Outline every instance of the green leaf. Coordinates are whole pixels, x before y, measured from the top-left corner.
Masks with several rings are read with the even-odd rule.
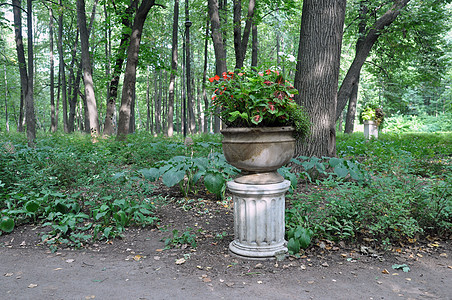
[[[292,254],[297,254],[300,250],[300,245],[299,241],[293,238],[290,238],[287,245],[288,249],[291,255]]]
[[[308,248],[311,242],[311,235],[309,231],[305,229],[300,237],[299,242],[300,240],[300,246],[304,249]]]
[[[14,220],[11,218],[7,216],[5,216],[1,218],[0,223],[0,230],[8,233],[12,232],[14,228],[15,224]]]
[[[25,205],[25,209],[29,212],[33,213],[37,211],[38,210],[40,206],[39,205],[36,201],[32,200],[30,201],[28,201]]]
[[[162,181],[165,186],[170,187],[171,187],[177,184],[184,179],[185,173],[185,171],[183,170],[176,171],[173,169],[169,169],[162,177]]]
[[[148,169],[141,169],[137,171],[146,179],[152,182],[157,180],[160,176],[160,172],[158,168],[152,168]]]
[[[349,172],[348,168],[343,164],[341,163],[334,167],[334,173],[339,177],[343,178],[347,176]]]
[[[208,191],[218,196],[219,198],[221,195],[221,193],[225,184],[225,180],[223,176],[219,173],[208,173],[208,174],[204,176],[204,183]]]
[[[334,168],[335,167],[340,164],[343,164],[343,159],[338,158],[334,157],[333,157],[331,158],[330,158],[329,162],[330,166]]]

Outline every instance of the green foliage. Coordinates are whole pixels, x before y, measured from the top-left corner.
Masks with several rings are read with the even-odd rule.
[[[358,161],[347,160],[343,158],[327,157],[318,158],[314,156],[312,157],[301,156],[290,161],[295,164],[303,167],[307,177],[311,182],[320,175],[333,177],[342,180],[348,177],[361,183],[365,183],[370,181],[370,177],[366,170],[361,165]]]
[[[161,177],[163,184],[169,187],[178,184],[184,196],[186,196],[190,193],[196,193],[198,186],[198,182],[203,179],[204,184],[208,191],[214,194],[220,199],[224,196],[226,181],[239,171],[227,163],[223,155],[218,153],[211,153],[206,157],[197,157],[175,156],[169,160],[157,162],[156,166],[161,166],[148,169],[142,169],[138,171],[144,177],[151,181],[155,181]]]
[[[176,247],[180,247],[185,244],[185,245],[189,245],[193,248],[197,247],[196,239],[196,235],[191,233],[192,229],[193,228],[187,228],[187,230],[183,232],[179,235],[179,231],[176,229],[172,231],[172,236],[166,239],[165,240],[165,249],[175,248]]]
[[[278,70],[274,70],[268,69],[261,72],[252,69],[244,68],[235,72],[224,73],[222,79],[217,75],[209,79],[214,96],[212,97],[213,105],[211,108],[211,113],[220,117],[228,126],[233,127],[278,126],[295,126],[297,136],[304,138],[308,134],[310,127],[309,118],[302,108],[292,99],[293,95],[297,95],[298,91],[287,81],[283,77]]]
[[[11,218],[7,216],[3,216],[0,220],[0,235],[2,231],[8,233],[12,232],[14,228],[15,224],[14,220]]]
[[[286,214],[286,224],[288,232],[298,227],[312,230],[313,237],[320,239],[358,241],[372,241],[376,246],[389,247],[394,242],[415,240],[427,235],[449,236],[452,232],[452,195],[451,156],[452,148],[450,134],[396,135],[383,135],[379,141],[365,141],[362,135],[355,135],[338,136],[337,150],[342,156],[353,157],[361,161],[360,166],[364,173],[372,176],[372,181],[361,182],[357,181],[339,181],[333,177],[319,179],[308,194],[297,194],[289,195],[290,202]],[[326,172],[327,167],[317,158],[311,158],[303,161],[305,168],[316,169],[318,173]],[[296,243],[292,242],[291,246],[296,250]]]
[[[300,249],[304,249],[308,248],[311,243],[311,239],[313,235],[313,231],[309,229],[307,229],[299,225],[297,227],[291,228],[287,231],[287,236],[288,242],[287,246],[290,254],[298,254],[300,250]]]

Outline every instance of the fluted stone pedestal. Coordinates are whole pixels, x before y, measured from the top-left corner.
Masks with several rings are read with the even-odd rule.
[[[373,137],[377,139],[378,139],[378,127],[374,121],[364,121],[364,135],[366,139],[369,139]]]
[[[287,179],[282,182],[270,184],[245,184],[231,181],[226,184],[233,195],[234,207],[234,229],[235,239],[230,243],[229,248],[232,253],[241,257],[251,259],[272,259],[287,252],[286,241],[284,240],[285,230],[285,192],[290,188],[290,183]]]

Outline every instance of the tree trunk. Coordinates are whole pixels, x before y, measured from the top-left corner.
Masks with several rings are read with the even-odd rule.
[[[12,0],[14,20],[15,38],[16,46],[16,50],[18,58],[19,72],[20,76],[21,88],[20,115],[19,113],[18,131],[23,133],[23,126],[24,114],[23,112],[25,95],[27,94],[28,86],[28,80],[27,67],[25,57],[25,53],[24,49],[22,31],[21,4],[21,0]]]
[[[358,96],[359,82],[359,75],[356,83],[353,87],[350,97],[347,112],[345,123],[345,133],[349,134],[353,133],[354,129],[354,124],[356,113],[357,100]]]
[[[195,129],[194,110],[194,103],[192,95],[191,59],[190,29],[191,23],[189,21],[189,13],[188,0],[185,3],[185,11],[186,21],[185,25],[186,31],[186,52],[185,56],[186,60],[186,95],[187,99],[188,117],[189,131],[192,135]]]
[[[150,120],[151,116],[150,107],[150,73],[149,66],[147,66],[147,83],[146,96],[147,112],[146,131],[150,132]]]
[[[251,67],[257,67],[258,63],[258,32],[256,23],[253,20],[252,29],[252,48],[251,63]]]
[[[410,0],[396,0],[390,9],[375,22],[363,40],[360,50],[356,52],[355,57],[342,83],[337,95],[337,107],[335,116],[336,121],[345,107],[350,97],[353,87],[358,81],[359,76],[361,69],[371,50],[381,33],[382,29],[391,24],[397,17]]]
[[[136,81],[136,70],[138,62],[138,57],[140,42],[144,24],[150,8],[155,5],[155,0],[143,0],[135,15],[130,41],[127,52],[127,60],[122,93],[121,105],[119,114],[118,131],[117,140],[125,140],[129,130],[130,108],[135,87]]]
[[[354,130],[354,125],[358,95],[359,87],[359,73],[357,79],[357,80],[352,89],[349,101],[346,118],[345,129],[345,133],[351,134]],[[358,26],[358,37],[355,49],[356,49],[356,52],[359,52],[363,44],[365,34],[366,30],[366,18],[368,11],[368,9],[365,1],[361,1],[360,4],[359,18],[360,20]]]
[[[89,33],[86,24],[85,0],[77,0],[77,7],[78,25],[80,32],[81,51],[82,63],[83,76],[85,88],[85,97],[87,110],[89,118],[89,129],[92,137],[95,138],[100,135],[100,130],[98,116],[97,106],[94,91],[94,85],[92,76],[92,72],[90,60],[89,45]]]
[[[4,73],[5,92],[5,120],[6,132],[10,132],[9,128],[8,109],[8,100],[7,102],[8,96],[8,92],[7,73],[7,60],[5,55]]]
[[[162,132],[162,92],[163,94],[162,85],[163,78],[162,73],[162,69],[159,69],[157,74],[158,74],[158,80],[156,81],[158,84],[158,88],[156,98],[156,107],[155,112],[156,112],[155,116],[156,128],[156,133],[159,134]]]
[[[55,105],[54,82],[54,56],[53,52],[54,48],[53,33],[53,12],[51,7],[49,10],[49,17],[50,19],[49,24],[49,28],[50,50],[50,93],[51,115],[51,127],[50,129],[53,133],[57,131],[57,122]]]
[[[175,0],[174,7],[173,27],[172,36],[172,55],[171,68],[169,89],[168,106],[168,119],[167,117],[168,124],[168,128],[167,133],[169,137],[173,136],[174,126],[174,101],[175,81],[177,69],[178,55],[178,28],[179,6],[179,0]]]
[[[78,95],[78,88],[81,76],[81,72],[77,72],[77,79],[75,76],[74,68],[77,61],[77,56],[76,58],[79,35],[79,30],[77,26],[76,37],[71,53],[72,57],[71,63],[69,67],[69,85],[68,87],[69,91],[68,95],[69,95],[68,99],[69,105],[69,111],[67,123],[68,131],[69,133],[74,132],[74,125],[76,111],[76,107]]]
[[[130,39],[130,34],[132,30],[132,20],[137,8],[138,0],[133,0],[128,7],[123,15],[121,22],[123,26],[121,39],[119,47],[117,52],[115,56],[116,57],[115,64],[113,68],[113,75],[109,85],[109,91],[107,100],[105,121],[103,134],[107,136],[115,134],[116,128],[116,100],[117,98],[119,81],[122,70],[123,65],[125,58],[126,49],[128,48]]]
[[[236,65],[235,68],[238,69],[242,68],[245,57],[246,52],[253,19],[255,8],[255,0],[249,0],[248,11],[243,34],[243,39],[242,37],[241,14],[242,0],[234,0],[234,36],[234,45],[236,61]]]
[[[334,157],[336,153],[335,142],[335,122],[336,100],[340,60],[340,55],[346,4],[346,0],[304,0],[303,6],[297,67],[294,85],[301,93],[295,100],[303,106],[310,117],[312,125],[310,135],[305,141],[297,140],[296,155],[315,156],[319,157],[326,156]]]
[[[202,90],[202,97],[204,101],[204,125],[203,132],[208,134],[209,130],[209,126],[208,126],[210,118],[208,111],[209,107],[209,100],[207,95],[206,86],[207,78],[208,56],[208,40],[206,37],[204,47],[204,60],[203,69]],[[207,18],[206,31],[205,36],[208,36],[210,22]]]
[[[221,34],[220,20],[218,6],[218,0],[208,0],[209,12],[211,23],[212,38],[214,46],[215,59],[216,65],[216,74],[220,75],[227,70],[226,61],[226,55],[224,49],[222,33]],[[214,132],[219,134],[220,128],[220,119],[216,116],[214,119]]]
[[[34,100],[33,96],[34,82],[34,67],[33,44],[32,7],[32,0],[27,0],[27,31],[28,45],[27,50],[28,58],[28,85],[27,92],[25,98],[27,134],[28,146],[33,148],[35,144],[36,134],[36,120],[34,108]]]

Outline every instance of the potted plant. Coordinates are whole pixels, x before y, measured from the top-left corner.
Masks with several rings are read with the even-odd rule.
[[[360,114],[360,123],[364,123],[364,133],[365,137],[369,139],[369,138],[373,137],[378,138],[378,131],[380,127],[384,120],[384,114],[382,109],[376,104],[367,104],[363,109]]]
[[[303,138],[308,134],[310,126],[309,120],[303,109],[293,101],[293,96],[299,92],[276,71],[270,70],[259,72],[248,69],[242,69],[235,72],[224,72],[221,77],[217,75],[209,79],[214,90],[211,112],[222,119],[227,127],[221,131],[223,135],[223,150],[226,160],[232,165],[242,170],[242,176],[226,183],[233,196],[234,204],[234,239],[229,246],[231,253],[243,257],[253,259],[266,259],[284,256],[287,251],[285,237],[285,194],[291,183],[278,174],[277,169],[291,160],[294,154],[296,137]]]
[[[224,72],[221,77],[217,75],[209,79],[213,90],[211,113],[218,115],[227,127],[221,131],[224,136],[223,143],[223,151],[228,162],[245,172],[253,174],[257,173],[261,175],[235,179],[238,182],[257,180],[253,183],[265,184],[283,181],[283,178],[275,171],[280,167],[288,162],[294,155],[295,143],[295,138],[305,138],[309,132],[310,126],[309,118],[301,106],[296,103],[292,97],[299,92],[277,71],[268,69],[262,72],[244,68],[233,72]]]

